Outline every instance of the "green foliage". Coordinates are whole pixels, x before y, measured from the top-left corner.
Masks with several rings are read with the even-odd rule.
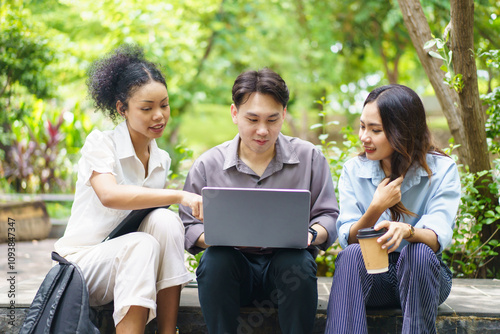
[[[47,77],[41,75],[54,58],[54,54],[49,45],[48,39],[44,36],[40,25],[35,23],[31,18],[30,11],[23,6],[23,1],[2,1],[0,8],[0,56],[0,98],[8,100],[10,96],[14,94],[16,86],[23,87],[33,94],[39,97],[44,97],[48,96],[51,84]],[[0,118],[1,122],[6,119]]]
[[[494,87],[492,91],[481,96],[482,103],[488,106],[486,113],[488,116],[486,123],[486,132],[489,150],[494,154],[500,153],[500,87]],[[500,50],[492,50],[490,51],[482,52],[478,53],[480,58],[484,59],[486,66],[490,69],[490,73],[499,72],[500,68]]]
[[[426,42],[423,49],[429,49],[436,46],[438,52],[432,51],[432,50],[428,52],[429,55],[435,58],[442,60],[445,63],[439,68],[446,73],[445,75],[444,82],[453,89],[459,93],[461,93],[463,89],[463,79],[462,74],[455,74],[453,70],[452,61],[452,51],[447,48],[448,35],[445,40],[438,38],[434,38],[431,40]]]
[[[489,183],[488,179],[491,179],[493,171],[485,171],[478,173],[470,173],[467,167],[461,170],[460,175],[462,187],[462,194],[453,237],[453,243],[448,249],[443,252],[443,259],[450,267],[455,277],[476,277],[480,268],[484,266],[493,258],[498,256],[498,240],[493,239],[498,232],[500,227],[499,223],[500,219],[500,205],[497,204],[492,206],[488,199],[480,195],[479,188],[488,187],[489,191],[494,194],[498,194],[498,187],[496,183]],[[484,225],[489,225],[496,224],[496,230],[485,243],[481,242],[480,233]]]
[[[36,100],[19,104],[20,110],[15,114],[22,115],[19,119],[12,119],[10,124],[12,136],[8,149],[5,153],[7,158],[4,163],[5,177],[2,181],[2,186],[5,190],[9,190],[20,193],[27,193],[64,192],[72,189],[75,182],[75,175],[73,165],[77,153],[81,147],[86,136],[89,132],[92,125],[87,115],[81,112],[78,105],[73,108],[72,112],[53,109],[41,100]]]
[[[486,131],[489,151],[495,154],[500,153],[500,92],[500,87],[496,87],[491,93],[483,95],[482,99],[485,104],[490,105],[486,111],[488,118],[486,122]]]
[[[73,202],[69,201],[64,201],[66,202],[45,202],[48,215],[51,219],[67,219],[71,214],[71,209]]]
[[[324,96],[321,99],[314,102],[320,106],[320,111],[318,114],[322,123],[312,124],[311,130],[318,129],[322,130],[318,136],[320,143],[318,147],[323,153],[329,164],[337,198],[338,198],[338,182],[341,175],[343,166],[346,161],[355,156],[360,145],[359,138],[353,132],[352,127],[343,127],[341,130],[344,140],[342,145],[338,145],[336,141],[328,141],[329,133],[331,127],[340,125],[335,121],[327,121],[331,103]],[[341,247],[335,242],[326,252],[320,251],[316,259],[318,266],[318,271],[326,276],[333,276],[336,256],[337,252]]]
[[[318,146],[327,159],[329,165],[338,198],[338,189],[337,184],[341,174],[344,163],[358,152],[360,145],[359,138],[353,133],[353,129],[349,126],[341,128],[340,132],[344,140],[340,146],[336,141],[328,141],[330,128],[340,124],[336,121],[328,121],[328,109],[331,104],[324,96],[320,100],[316,100],[315,103],[319,105],[321,110],[318,114],[322,123],[312,124],[310,130],[318,129],[322,130],[318,136],[320,143]]]
[[[333,277],[335,269],[335,262],[338,251],[340,247],[337,245],[331,247],[325,252],[321,251],[316,258],[317,267],[318,267],[317,271],[317,275],[320,276]]]
[[[182,189],[187,176],[188,170],[183,165],[192,161],[193,155],[193,151],[182,144],[178,144],[172,149],[167,149],[172,160],[171,166],[169,172],[169,183],[168,187],[175,189]]]
[[[201,257],[203,254],[203,252],[199,252],[201,253],[197,253],[196,255],[188,254],[187,260],[187,264],[188,270],[192,273],[196,273],[196,269],[198,268]]]

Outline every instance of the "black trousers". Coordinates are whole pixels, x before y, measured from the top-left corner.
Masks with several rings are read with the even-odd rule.
[[[272,254],[261,255],[245,253],[231,247],[209,247],[202,256],[197,272],[200,304],[209,333],[216,334],[252,333],[254,329],[261,326],[264,318],[278,312],[280,326],[282,333],[292,333],[303,334],[312,333],[316,313],[318,296],[317,291],[316,263],[310,252],[306,250],[296,249],[282,249],[274,250]],[[240,316],[240,306],[251,306],[257,308],[258,314],[253,313],[244,317]]]

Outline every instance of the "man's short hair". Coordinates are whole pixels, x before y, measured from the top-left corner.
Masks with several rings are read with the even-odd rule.
[[[273,98],[285,108],[287,105],[289,98],[289,90],[284,80],[275,72],[267,68],[256,71],[252,70],[241,73],[235,80],[232,90],[232,96],[233,102],[237,109],[238,107],[246,102],[252,93],[259,93],[272,96]]]

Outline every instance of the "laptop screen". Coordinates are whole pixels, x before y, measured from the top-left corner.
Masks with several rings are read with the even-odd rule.
[[[206,187],[202,189],[204,217],[205,241],[208,245],[217,246],[288,248],[306,248],[308,240],[308,227],[310,219],[310,194],[309,190],[294,189],[234,188]]]

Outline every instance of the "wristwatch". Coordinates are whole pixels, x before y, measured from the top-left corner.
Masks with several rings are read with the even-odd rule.
[[[313,237],[311,241],[311,245],[316,239],[317,235],[317,231],[314,229],[310,227],[309,227],[308,231],[313,235]]]
[[[409,239],[413,237],[415,234],[415,229],[413,225],[409,224],[406,225],[409,227],[409,231],[410,233],[409,237],[408,237],[404,239]]]

